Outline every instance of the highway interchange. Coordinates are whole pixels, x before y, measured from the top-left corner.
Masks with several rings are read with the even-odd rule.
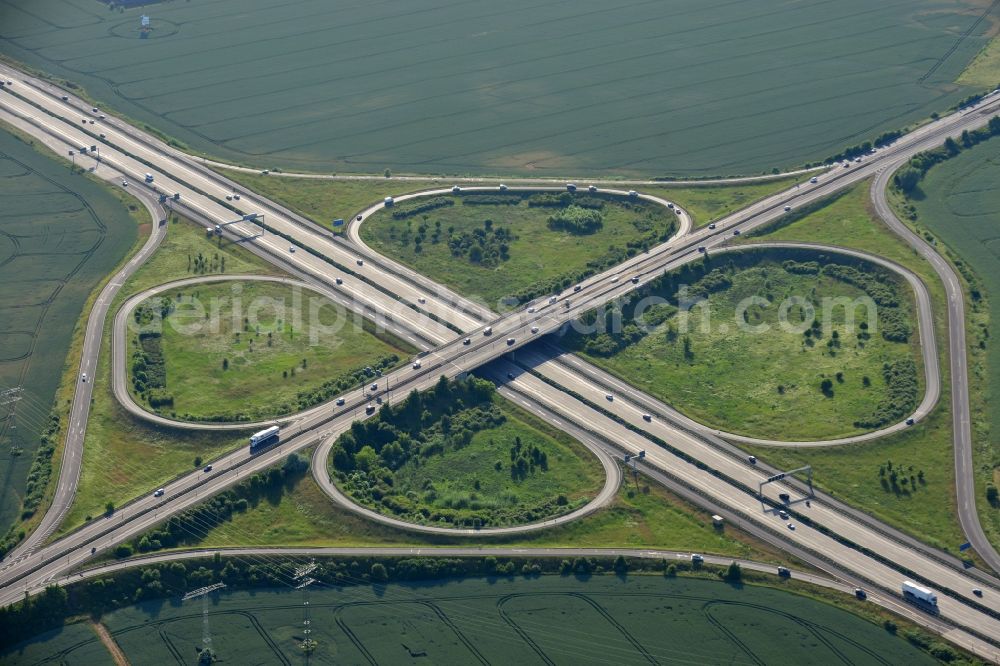
[[[820,176],[819,182],[779,193],[717,222],[715,229],[692,230],[689,217],[680,215],[680,232],[668,242],[582,283],[580,292],[533,304],[537,311],[496,315],[360,245],[356,226],[381,206],[365,210],[349,229],[350,243],[335,239],[319,227],[224,179],[176,151],[115,119],[98,120],[81,101],[59,99],[65,93],[12,69],[0,69],[17,84],[0,96],[0,117],[33,134],[63,154],[74,147],[101,144],[95,174],[114,181],[129,180],[131,192],[143,191],[142,173],[154,173],[158,191],[182,195],[176,207],[191,218],[210,225],[231,222],[248,213],[263,214],[269,230],[251,242],[253,249],[315,285],[320,285],[357,312],[380,312],[382,321],[428,352],[419,370],[406,366],[388,379],[397,392],[430,387],[441,373],[455,377],[508,354],[505,338],[515,337],[514,349],[559,328],[564,322],[635,287],[628,279],[636,276],[643,282],[697,258],[699,245],[713,253],[730,240],[735,230],[748,231],[781,217],[785,206],[801,207],[859,180],[878,175],[873,192],[879,214],[920,252],[920,247],[891,221],[891,211],[877,204],[889,176],[911,155],[941,143],[945,137],[983,125],[1000,107],[996,94],[973,109],[931,122],[855,166]],[[648,453],[643,467],[718,505],[721,512],[840,579],[893,592],[908,572],[942,590],[940,618],[925,617],[906,605],[897,609],[990,660],[1000,656],[1000,582],[982,571],[965,571],[955,559],[909,540],[892,529],[820,495],[808,508],[797,501],[792,508],[802,527],[791,534],[774,515],[776,493],[785,489],[802,498],[801,489],[795,482],[768,490],[769,502],[762,504],[755,496],[757,483],[771,471],[749,466],[739,452],[719,441],[719,434],[690,421],[574,357],[535,344],[510,360],[494,361],[487,369],[509,396],[604,444],[608,451]],[[252,458],[242,449],[216,461],[212,475],[188,474],[169,484],[164,498],[141,497],[108,520],[95,521],[44,547],[41,542],[55,529],[71,502],[80,463],[90,386],[77,393],[56,499],[41,528],[12,554],[0,572],[0,602],[7,603],[88,560],[92,546],[102,550],[142,533],[166,517],[194,505],[248,473],[265,468],[293,451],[318,443],[313,470],[325,474],[325,452],[370,399],[350,394],[342,410],[315,409],[289,420],[280,446]],[[982,558],[997,570],[1000,559],[984,537],[974,507],[971,461],[961,287],[948,285],[949,267],[929,245],[927,257],[945,281],[949,296],[949,347],[953,390],[951,399],[956,421],[955,448],[962,526]],[[922,335],[928,391],[913,418],[923,418],[937,401],[940,388],[931,335]],[[89,324],[83,367],[95,367],[98,348]],[[257,233],[250,222],[226,226],[227,238],[241,238]],[[103,311],[90,314],[98,337],[113,294],[107,294]],[[154,250],[159,233],[155,228],[140,260]],[[333,260],[307,252],[288,253],[289,242]],[[976,585],[987,590],[982,600],[970,594]],[[612,386],[617,399],[611,404],[602,399]],[[242,194],[238,203],[224,199],[235,190]],[[107,287],[120,286],[126,276],[118,275]],[[470,335],[473,344],[464,345],[459,330]],[[672,450],[658,447],[653,440],[668,442]],[[686,463],[679,453],[704,465]],[[494,336],[481,335],[489,323]],[[921,320],[921,334],[930,327]]]

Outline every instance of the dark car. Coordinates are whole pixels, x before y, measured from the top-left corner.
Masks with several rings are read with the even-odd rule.
[[[212,465],[208,465],[204,467],[204,472],[207,473],[212,471],[213,467]]]

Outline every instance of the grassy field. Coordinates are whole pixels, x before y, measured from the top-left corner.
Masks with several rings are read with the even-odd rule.
[[[1000,414],[995,405],[1000,388],[1000,348],[992,342],[993,324],[1000,320],[1000,187],[1000,141],[994,139],[963,152],[958,156],[932,168],[922,182],[914,201],[907,202],[915,208],[917,226],[945,245],[952,261],[967,278],[970,268],[974,275],[972,288],[980,294],[980,298],[967,298],[966,307],[974,454],[978,502],[983,525],[994,544],[1000,544],[1000,512],[984,500],[987,482],[1000,483],[1000,466],[997,461],[995,434],[1000,432]]]
[[[68,164],[62,164],[0,128],[0,280],[3,288],[0,294],[0,392],[21,387],[20,399],[0,407],[0,534],[18,518],[25,497],[28,472],[46,428],[66,366],[73,333],[89,295],[125,256],[137,240],[140,223],[149,221],[144,209],[131,212],[110,189],[70,170]]]
[[[982,49],[957,79],[958,83],[984,89],[992,89],[1000,86],[1000,36],[995,36]]]
[[[63,531],[76,527],[88,516],[96,518],[104,513],[105,503],[109,501],[119,505],[194,467],[195,457],[207,461],[245,443],[241,433],[206,434],[153,428],[127,414],[119,406],[110,389],[110,320],[109,316],[94,382],[96,386],[85,440],[83,466],[73,505],[62,527]],[[111,313],[129,296],[149,286],[192,275],[187,262],[188,253],[222,253],[227,257],[226,270],[235,273],[271,273],[275,271],[242,248],[206,238],[198,226],[182,221],[169,224],[167,237],[154,255],[121,290]]]
[[[316,588],[310,593],[311,637],[317,644],[311,658],[318,663],[511,663],[605,664],[610,659],[619,664],[660,663],[826,663],[837,660],[859,665],[887,663],[936,664],[930,656],[879,626],[842,608],[787,590],[802,588],[795,582],[734,586],[707,578],[634,575],[579,578],[548,575],[535,579],[498,577],[340,588]],[[207,625],[217,657],[228,663],[294,663],[301,659],[302,594],[289,589],[262,589],[249,592],[225,592],[213,598],[204,622],[200,602],[178,604],[150,601],[109,613],[102,620],[134,665],[173,663],[176,655],[195,655]],[[80,664],[83,651],[99,648],[72,624],[60,634],[43,635],[6,656],[11,664],[33,663],[50,657]],[[849,610],[860,604],[841,602]]]
[[[864,0],[789,5],[782,0],[735,3],[719,0],[693,4],[680,0],[640,6],[625,0],[580,0],[569,11],[565,3],[518,0],[500,7],[485,0],[457,4],[436,0],[417,0],[403,10],[391,3],[332,4],[306,0],[290,7],[268,0],[217,0],[209,4],[174,2],[116,12],[90,0],[38,0],[29,5],[5,3],[0,52],[82,86],[101,103],[179,139],[197,151],[260,166],[332,171],[459,173],[710,175],[758,172],[820,159],[886,130],[904,126],[946,108],[975,89],[953,82],[991,37],[986,0],[924,0],[874,5]],[[139,14],[151,13],[153,32],[140,39]]]
[[[555,290],[569,285],[591,261],[603,262],[612,256],[623,258],[628,244],[656,243],[677,227],[673,212],[662,206],[611,198],[603,199],[602,227],[588,234],[552,228],[546,221],[562,209],[545,206],[529,206],[526,199],[515,205],[472,205],[476,195],[450,196],[440,198],[453,204],[398,220],[399,209],[385,209],[370,217],[361,227],[361,236],[373,249],[410,266],[425,276],[449,286],[465,296],[477,298],[494,307],[503,299],[552,283]],[[484,256],[478,261],[471,253],[474,246],[480,246]],[[488,252],[499,247],[499,256],[491,262]],[[455,242],[469,244],[469,250],[464,245],[456,251]]]
[[[158,345],[162,349],[166,391],[173,399],[172,405],[154,409],[188,420],[259,420],[291,413],[312,405],[322,394],[323,385],[364,370],[367,366],[394,367],[407,354],[369,332],[339,306],[316,293],[296,287],[258,282],[222,282],[202,285],[181,295],[167,294],[174,311],[164,319]],[[137,334],[130,337],[129,359],[140,346]],[[161,296],[139,305],[159,309]],[[206,317],[197,316],[203,309]]]
[[[912,429],[871,444],[798,452],[785,449],[755,449],[754,454],[785,469],[811,463],[816,484],[834,495],[941,548],[957,553],[957,546],[965,541],[957,522],[955,503],[950,401],[944,398],[930,416]],[[938,342],[947,339],[944,290],[933,269],[871,214],[869,207],[869,181],[856,186],[828,205],[790,225],[761,236],[760,240],[797,240],[834,244],[870,251],[875,250],[882,256],[899,262],[920,276],[929,289],[936,314],[935,327]],[[882,487],[878,469],[889,460],[925,472],[926,484],[918,484],[917,492],[897,492]],[[948,359],[943,343],[939,342],[943,397],[949,395]]]
[[[621,337],[602,333],[573,336],[568,344],[592,361],[703,423],[738,434],[778,439],[820,439],[844,436],[875,427],[864,422],[889,393],[882,365],[915,358],[915,345],[887,340],[873,328],[863,329],[869,311],[863,306],[825,308],[822,300],[844,298],[850,303],[864,298],[867,292],[832,275],[791,273],[777,260],[764,255],[735,270],[727,267],[728,256],[720,254],[708,267],[721,266],[729,284],[708,294],[707,302],[655,321],[646,335],[631,337],[627,325]],[[821,327],[810,329],[801,306],[792,305],[784,322],[779,314],[794,298],[813,305]],[[902,318],[912,320],[912,306],[904,284],[895,286],[902,307],[897,309]],[[662,287],[652,286],[652,293],[674,299],[676,285]],[[698,274],[679,281],[689,282],[693,297],[701,290]],[[817,255],[805,253],[792,260],[800,263],[817,260]],[[747,304],[750,297],[767,297],[767,305]],[[882,311],[869,325],[885,327]],[[617,346],[605,345],[615,339]]]

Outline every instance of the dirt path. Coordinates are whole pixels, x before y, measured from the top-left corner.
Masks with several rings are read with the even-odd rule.
[[[106,649],[108,650],[117,666],[131,666],[125,654],[104,625],[98,622],[91,623],[93,629]]]

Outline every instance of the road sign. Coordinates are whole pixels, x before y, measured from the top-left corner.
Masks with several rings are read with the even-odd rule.
[[[339,218],[334,220],[333,221],[332,225],[335,227],[343,226],[344,224],[344,220]]]
[[[967,542],[959,546],[959,551],[961,552],[967,550],[971,548],[971,543]]]

